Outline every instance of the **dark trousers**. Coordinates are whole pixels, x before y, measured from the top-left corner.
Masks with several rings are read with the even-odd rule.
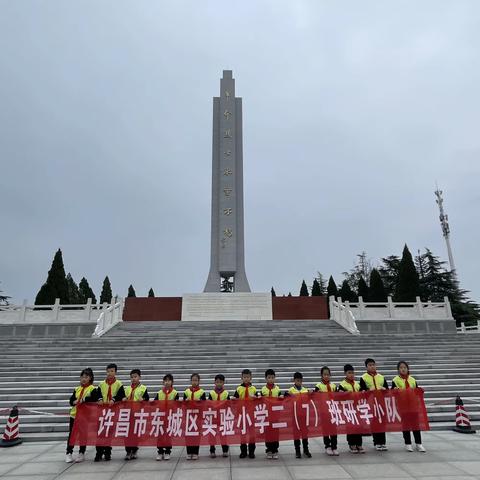
[[[248,443],[248,454],[252,454],[254,453],[256,448],[256,444],[254,443]],[[242,443],[240,446],[240,450],[242,454],[247,454],[247,445],[246,443]]]
[[[266,449],[266,453],[278,453],[279,446],[279,442],[277,441],[273,441],[275,442],[266,442],[265,445]]]
[[[102,447],[104,446],[97,446],[96,449],[96,454],[101,457],[103,455],[106,457],[111,457],[112,447],[108,446]]]
[[[222,451],[224,453],[228,453],[229,451],[229,446],[227,445],[221,445]],[[210,448],[210,453],[214,453],[216,452],[216,448],[215,445],[211,445]]]
[[[76,418],[70,417],[69,429],[69,433],[67,442],[67,446],[66,453],[69,454],[73,454],[74,449],[74,445],[71,445],[70,442],[71,435],[75,419]],[[83,453],[83,455],[86,451],[86,446],[80,446],[79,449],[79,453]]]
[[[127,453],[134,453],[138,452],[138,447],[125,447],[126,454]]]
[[[309,443],[308,438],[303,438],[302,440],[298,439],[295,439],[294,441],[294,445],[296,452],[299,452],[300,450],[300,443],[301,441],[304,452],[308,451],[309,449]]]
[[[406,445],[410,445],[412,444],[410,431],[402,431],[403,435],[404,441]],[[422,443],[421,436],[421,432],[419,431],[413,431],[414,440],[416,444],[420,444]]]
[[[160,454],[171,454],[172,446],[157,446],[157,452]]]
[[[198,455],[199,453],[199,448],[201,448],[197,445],[193,446],[186,446],[186,449],[187,455]]]
[[[347,434],[346,436],[348,445],[351,446],[362,446],[362,435],[360,434]]]
[[[336,450],[337,448],[337,436],[335,435],[333,436],[324,436],[323,439],[325,448],[331,448],[332,450]]]
[[[384,432],[380,433],[372,433],[373,441],[374,445],[385,445],[386,443],[386,433]]]

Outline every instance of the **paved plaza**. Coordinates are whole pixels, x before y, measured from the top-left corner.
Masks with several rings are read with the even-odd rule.
[[[312,459],[295,459],[291,442],[285,442],[281,444],[279,461],[265,459],[261,446],[257,447],[257,459],[238,459],[239,448],[234,446],[231,458],[209,459],[208,448],[202,448],[200,460],[194,462],[185,460],[184,448],[174,448],[171,461],[155,461],[155,448],[142,448],[136,461],[124,462],[122,448],[114,448],[112,462],[93,463],[94,450],[89,446],[86,462],[79,464],[65,464],[64,459],[64,442],[28,443],[8,449],[0,449],[0,480],[51,480],[55,479],[76,480],[144,480],[263,480],[368,479],[409,479],[413,478],[448,479],[480,479],[480,435],[464,435],[451,432],[429,432],[424,434],[424,445],[428,450],[426,454],[404,452],[402,434],[388,434],[390,451],[386,452],[375,452],[371,446],[371,439],[365,438],[367,453],[363,455],[352,455],[347,452],[344,437],[340,438],[340,456],[336,458],[326,457],[321,438],[311,440]]]

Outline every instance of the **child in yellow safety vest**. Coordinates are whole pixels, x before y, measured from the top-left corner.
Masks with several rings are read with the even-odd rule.
[[[288,389],[285,393],[285,397],[292,396],[296,396],[302,394],[308,394],[309,390],[303,386],[303,376],[301,372],[295,372],[293,377],[294,385]],[[303,449],[303,453],[306,458],[311,458],[312,456],[309,450],[309,443],[308,438],[304,433],[301,441]],[[296,456],[296,458],[302,458],[300,447],[300,438],[294,438],[294,445]]]
[[[337,387],[337,391],[342,392],[360,392],[360,384],[355,379],[354,367],[350,364],[346,364],[344,367],[345,378],[339,383]],[[364,454],[365,450],[362,445],[362,434],[347,434],[346,436],[349,447],[351,453],[356,454],[360,453]]]
[[[134,369],[130,372],[131,386],[124,387],[125,396],[122,401],[131,401],[136,402],[149,400],[149,395],[146,386],[141,383],[141,369]],[[133,460],[137,458],[138,446],[125,446],[126,453],[125,460]]]
[[[266,369],[265,374],[266,384],[262,387],[261,392],[262,397],[276,398],[283,398],[281,390],[275,382],[276,376],[274,369]],[[278,456],[279,442],[277,438],[275,440],[265,443],[266,451],[266,455],[268,459],[272,459],[276,460],[280,457]],[[267,433],[274,437],[278,437],[278,430],[274,431],[272,429]]]
[[[253,398],[257,396],[257,392],[256,387],[252,385],[252,372],[248,369],[244,369],[241,374],[241,378],[242,382],[237,388],[234,394],[234,398],[243,399],[248,399]],[[253,442],[249,442],[247,448],[247,444],[244,440],[240,445],[240,458],[246,458],[248,453],[248,458],[255,459],[255,454],[256,444]]]
[[[397,367],[398,375],[393,378],[392,383],[392,389],[402,389],[417,388],[418,386],[414,377],[410,375],[409,366],[406,361],[399,361]],[[426,451],[422,444],[421,433],[420,431],[413,431],[413,434],[417,451],[425,453]],[[403,436],[407,452],[413,452],[411,437],[410,431],[403,431]]]
[[[204,390],[200,387],[200,375],[197,373],[193,373],[191,376],[191,386],[187,388],[184,392],[183,399],[186,401],[195,401],[206,400],[206,394]],[[187,460],[198,460],[199,449],[199,445],[189,445],[191,446],[186,446]]]
[[[157,393],[154,400],[167,402],[177,400],[179,399],[179,395],[177,391],[173,386],[174,380],[173,375],[168,373],[163,378],[163,387]],[[160,441],[157,445],[157,453],[156,460],[159,461],[163,460],[167,461],[170,460],[172,445],[163,445]]]
[[[222,374],[218,374],[214,377],[215,388],[209,392],[209,400],[218,401],[223,401],[231,399],[229,393],[224,387],[225,381],[225,376]],[[222,451],[222,457],[229,457],[229,445],[221,445]],[[215,445],[210,445],[210,458],[216,458],[216,449]]]
[[[389,388],[386,380],[383,375],[379,374],[376,369],[376,364],[375,360],[371,358],[367,358],[365,361],[367,372],[363,374],[360,380],[360,390],[362,391],[385,390]],[[386,445],[386,433],[383,432],[372,433],[374,445],[377,451],[387,451],[388,449]]]
[[[69,402],[71,407],[70,414],[69,433],[67,442],[66,457],[66,463],[73,463],[73,456],[74,446],[70,444],[70,440],[75,420],[77,409],[77,405],[84,402],[92,401],[91,394],[97,388],[93,385],[94,379],[93,369],[87,368],[80,372],[80,385],[75,388],[70,398]],[[79,454],[75,461],[78,463],[83,462],[85,458],[86,446],[80,446],[79,450]]]
[[[321,368],[321,380],[315,387],[315,392],[331,393],[336,391],[336,385],[330,382],[331,372],[329,367],[325,366]],[[324,436],[323,438],[325,450],[326,454],[330,456],[338,456],[339,454],[337,448],[337,435],[332,435],[328,436]]]
[[[99,404],[112,405],[116,402],[122,401],[125,396],[124,388],[121,382],[115,377],[118,369],[116,364],[112,363],[106,366],[106,379],[100,382],[96,390],[92,392],[92,396]],[[96,455],[94,461],[97,462],[101,461],[103,455],[106,462],[111,460],[111,455],[112,447],[108,446],[104,447],[98,445],[96,448]]]

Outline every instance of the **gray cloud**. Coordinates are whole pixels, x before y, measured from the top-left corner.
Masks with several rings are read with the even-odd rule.
[[[427,246],[446,259],[433,193],[436,179],[444,190],[451,223],[453,248],[462,285],[479,298],[478,268],[480,143],[478,128],[480,121],[480,5],[476,1],[332,2],[160,2],[156,1],[12,2],[1,1],[0,34],[2,49],[0,93],[0,203],[2,210],[0,237],[0,278],[3,288],[17,300],[33,299],[45,276],[56,248],[62,247],[66,267],[78,281],[84,274],[98,292],[105,273],[111,277],[114,291],[124,295],[131,282],[142,295],[152,286],[158,295],[178,295],[202,290],[208,272],[210,231],[211,103],[218,90],[222,69],[233,69],[238,95],[244,98],[244,132],[246,259],[247,276],[254,291],[265,291],[274,285],[278,293],[297,292],[303,278],[310,282],[318,269],[340,281],[341,272],[351,267],[357,253],[365,249],[372,259],[400,252],[405,241],[413,251]]]

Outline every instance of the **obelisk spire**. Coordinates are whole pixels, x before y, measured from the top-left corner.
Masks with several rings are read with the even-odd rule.
[[[220,97],[213,97],[213,127],[212,160],[211,262],[210,271],[204,292],[251,292],[246,276],[244,254],[243,176],[242,113],[242,99],[235,97],[235,81],[232,76],[232,70],[224,70],[220,85]]]

